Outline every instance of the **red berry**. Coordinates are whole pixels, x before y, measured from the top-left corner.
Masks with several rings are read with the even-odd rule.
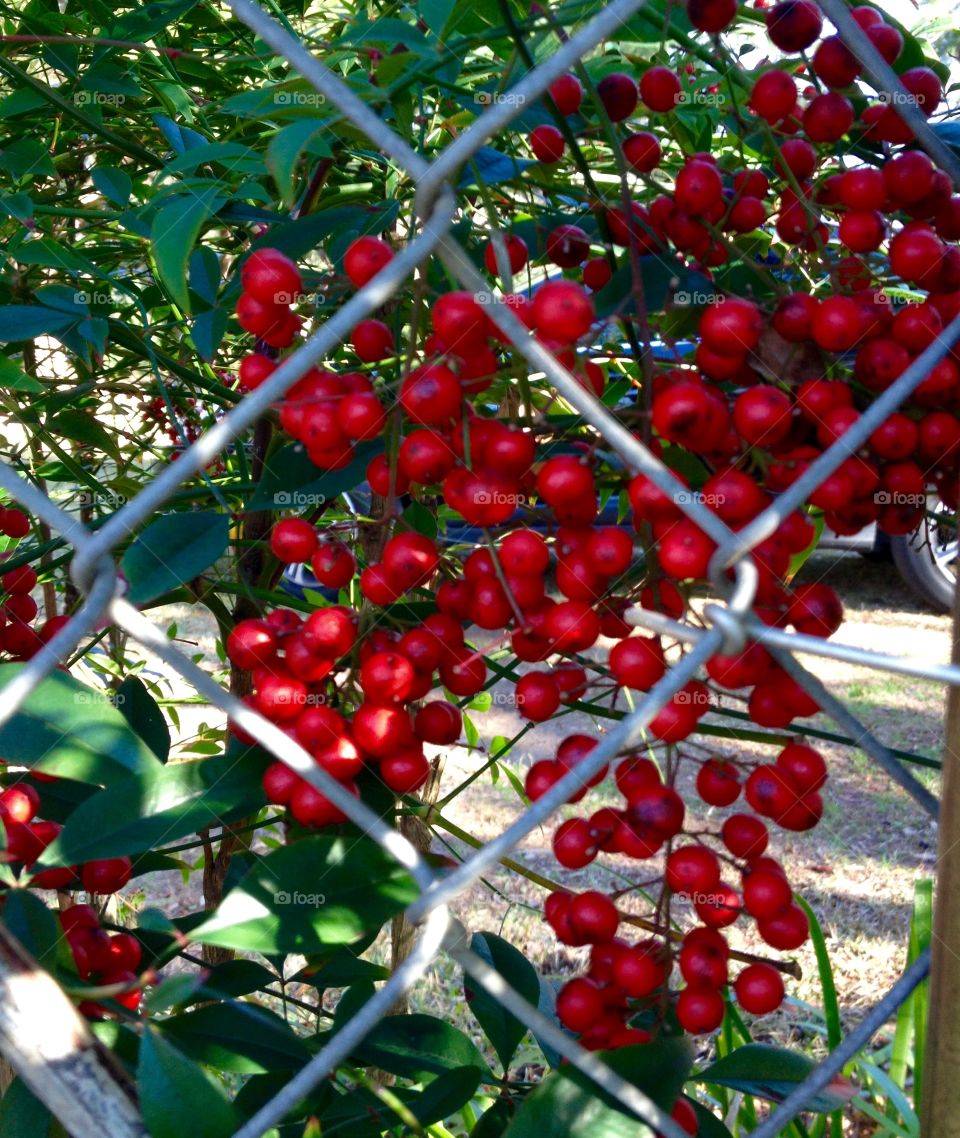
[[[709,759],[701,766],[696,782],[697,792],[706,803],[715,806],[729,806],[740,796],[741,787],[737,768],[731,763],[718,759]]]
[[[630,76],[623,73],[613,73],[603,77],[596,86],[597,93],[611,121],[618,122],[628,118],[636,108],[638,100],[637,84]]]
[[[662,678],[666,669],[664,653],[660,640],[654,637],[632,636],[619,641],[610,651],[608,663],[611,672],[619,685],[641,691],[647,691]]]
[[[569,904],[568,912],[570,923],[584,944],[600,944],[609,942],[615,937],[620,919],[616,907],[609,897],[596,891],[587,891],[572,898]]]
[[[528,256],[527,244],[517,235],[509,234],[504,236],[508,262],[512,273],[519,272],[527,262]],[[487,244],[484,253],[484,262],[487,269],[492,275],[500,275],[496,257],[496,247],[494,241],[490,240]]]
[[[604,1001],[600,989],[593,981],[585,977],[577,977],[564,985],[558,994],[556,1002],[556,1013],[562,1024],[571,1031],[582,1032],[591,1027],[602,1014],[604,1009]]]
[[[545,337],[567,345],[581,338],[590,328],[594,320],[595,312],[593,304],[581,286],[572,281],[550,280],[541,285],[534,294],[532,305],[532,315],[537,329]]]
[[[554,164],[560,161],[565,151],[565,140],[561,131],[551,124],[542,124],[532,131],[530,137],[530,146],[536,158],[544,164]]]
[[[661,148],[656,136],[649,132],[641,132],[628,136],[623,143],[623,150],[624,156],[631,167],[642,173],[648,173],[659,165],[661,157]]]
[[[379,237],[364,235],[354,240],[348,247],[344,256],[344,271],[354,285],[359,288],[368,282],[393,258],[394,254],[390,246]]]
[[[782,51],[789,53],[796,53],[804,50],[813,44],[819,36],[822,28],[823,18],[817,5],[810,0],[781,0],[766,14],[766,25],[769,38]]]
[[[425,704],[417,713],[414,720],[414,735],[418,740],[436,745],[448,745],[456,742],[460,735],[462,727],[462,714],[456,706],[444,700],[435,700]]]
[[[351,337],[351,343],[357,356],[364,362],[378,362],[392,354],[394,350],[393,332],[383,322],[373,319],[365,319],[355,325]]]
[[[228,636],[226,647],[228,657],[235,666],[246,671],[269,663],[275,656],[278,642],[275,631],[264,620],[248,619],[237,624]]]
[[[567,116],[574,114],[580,109],[583,96],[583,89],[579,79],[574,75],[568,74],[560,77],[550,85],[549,92],[561,114]]]
[[[715,1031],[722,1024],[725,1012],[725,1004],[723,998],[717,989],[703,985],[687,986],[680,994],[677,1000],[676,1011],[677,1017],[684,1030],[692,1034],[703,1034]]]
[[[420,748],[411,748],[385,757],[380,764],[380,776],[387,786],[397,794],[412,794],[426,782],[430,772],[430,765]]]
[[[543,672],[529,672],[516,683],[515,696],[518,708],[524,717],[534,722],[542,722],[550,718],[560,705],[560,693],[557,683],[550,674]]]
[[[768,843],[769,833],[765,824],[751,814],[735,814],[725,821],[722,828],[723,842],[734,856],[745,858],[752,858],[762,855]]]
[[[302,279],[296,265],[278,250],[271,248],[262,248],[253,251],[246,259],[241,270],[241,284],[247,295],[263,304],[286,305],[293,303],[302,291]]]
[[[737,10],[737,0],[687,0],[687,15],[691,25],[699,31],[714,34],[724,30],[735,18]]]
[[[682,85],[676,73],[666,66],[654,66],[646,71],[640,79],[639,88],[640,96],[649,110],[662,113],[674,110],[681,97]]]
[[[644,998],[662,986],[666,978],[666,969],[663,962],[659,946],[653,940],[641,944],[623,948],[613,961],[613,977],[616,984],[631,998]]]
[[[744,1010],[757,1015],[767,1014],[777,1009],[784,999],[784,986],[779,970],[768,964],[759,962],[750,965],[739,974],[734,985],[737,1000]]]
[[[673,850],[667,858],[666,867],[666,883],[673,893],[692,894],[708,894],[720,881],[720,864],[715,854],[704,846],[688,845]]]
[[[126,857],[108,859],[100,859],[86,863],[81,870],[81,879],[83,887],[87,892],[99,894],[113,894],[125,886],[132,876],[132,861]]]
[[[315,527],[304,519],[294,518],[285,518],[275,523],[271,532],[270,542],[271,552],[282,562],[289,564],[308,562],[318,546],[318,537]]]
[[[744,876],[743,889],[744,904],[749,914],[758,920],[765,920],[777,915],[790,905],[793,895],[790,886],[782,875],[772,872],[754,871]]]

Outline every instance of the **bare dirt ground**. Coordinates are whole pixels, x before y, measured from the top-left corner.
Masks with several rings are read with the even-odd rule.
[[[934,876],[936,853],[935,825],[888,776],[856,748],[817,742],[828,758],[831,776],[824,790],[826,809],[822,823],[810,834],[775,833],[770,850],[785,862],[796,891],[811,904],[823,928],[831,954],[844,1018],[850,1023],[889,986],[902,969],[916,881]],[[859,646],[937,662],[950,659],[950,618],[931,612],[905,588],[892,565],[865,561],[855,554],[820,554],[805,565],[801,579],[831,583],[843,599],[848,619],[836,639]],[[942,744],[943,691],[938,686],[807,656],[809,667],[888,745],[938,758]],[[579,969],[585,951],[560,946],[541,917],[544,889],[501,867],[456,900],[454,911],[470,931],[495,931],[516,945],[545,973],[560,979]],[[523,813],[523,804],[504,772],[495,782],[487,771],[466,792],[443,807],[443,816],[479,841],[489,841]],[[446,753],[441,799],[486,761],[483,749],[495,736],[513,736],[523,724],[510,699],[510,684],[493,688],[493,707],[486,713],[471,713],[480,735],[479,749],[453,748]],[[536,727],[517,744],[503,763],[521,779],[534,759],[551,756],[560,740],[573,731],[595,734],[605,725],[580,714]],[[453,1008],[464,1029],[477,1036],[476,1027],[459,998],[460,977],[442,958],[411,996],[414,1009],[436,1012]],[[569,888],[622,889],[627,883],[656,875],[655,864],[607,860],[562,878]],[[143,880],[142,903],[181,913],[199,906],[197,874],[186,888],[178,877],[158,874]],[[531,832],[514,853],[519,863],[552,879],[558,870],[549,849],[553,825]],[[162,615],[178,621],[178,635],[212,667],[216,664],[211,631],[187,609]],[[804,1004],[822,1004],[814,953],[809,945],[796,954],[804,979],[788,982],[788,992]],[[747,752],[773,758],[774,748],[717,739],[717,753]],[[580,806],[566,808],[569,815],[614,801],[614,795],[602,785]],[[808,1016],[802,1005],[793,1005],[775,1029],[788,1035]],[[182,710],[182,735],[187,738],[201,718],[215,721],[208,711]],[[433,844],[437,852],[467,853],[466,843],[442,834]],[[695,812],[696,823],[713,827],[727,812]],[[622,900],[623,907],[641,914],[647,903],[635,893]],[[763,952],[761,943],[740,935],[736,946]],[[916,768],[929,788],[936,791],[937,773]],[[833,725],[820,715],[810,723],[831,731]],[[383,959],[387,948],[382,942],[373,951]],[[690,917],[680,909],[675,914],[686,924]]]

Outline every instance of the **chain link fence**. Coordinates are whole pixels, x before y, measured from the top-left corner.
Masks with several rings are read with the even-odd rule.
[[[508,307],[498,301],[450,232],[457,206],[449,182],[481,147],[593,48],[615,35],[622,23],[643,6],[643,0],[614,0],[564,42],[559,50],[483,111],[431,164],[418,155],[294,36],[250,0],[228,0],[234,13],[417,184],[418,235],[252,392],[94,533],[9,468],[0,464],[0,487],[64,538],[73,547],[72,578],[86,599],[74,617],[0,693],[0,724],[9,720],[34,688],[101,622],[111,621],[156,655],[272,754],[327,797],[413,875],[421,893],[405,914],[420,930],[413,951],[376,993],[282,1090],[236,1132],[235,1138],[259,1138],[344,1060],[442,952],[448,954],[499,1003],[617,1101],[667,1138],[684,1138],[685,1132],[650,1098],[577,1043],[469,949],[466,930],[450,914],[447,905],[563,805],[618,753],[638,743],[647,724],[715,653],[737,653],[748,640],[759,642],[840,727],[934,818],[938,802],[889,750],[797,660],[798,655],[824,656],[940,684],[960,684],[960,667],[889,656],[770,627],[752,612],[758,574],[749,554],[914,391],[935,364],[960,341],[959,316],[848,429],[749,525],[735,533],[680,483],[663,463],[533,337]],[[645,474],[718,544],[709,575],[721,599],[704,606],[705,630],[637,607],[627,613],[628,622],[685,641],[690,649],[595,748],[501,834],[440,879],[414,846],[315,764],[307,750],[216,683],[174,647],[164,634],[122,597],[113,550],[157,512],[180,487],[255,423],[309,368],[323,360],[346,339],[356,323],[374,313],[434,254],[465,290],[487,293],[490,317],[532,369],[540,371],[634,472]],[[929,950],[921,955],[830,1055],[752,1133],[757,1138],[777,1136],[865,1045],[929,973]],[[880,96],[906,95],[902,85],[850,15],[843,0],[819,0]],[[905,97],[896,99],[921,148],[960,186],[960,160],[931,130],[919,109]]]

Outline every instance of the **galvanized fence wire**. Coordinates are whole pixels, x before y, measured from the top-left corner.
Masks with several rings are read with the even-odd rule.
[[[913,661],[768,627],[752,611],[759,576],[749,553],[864,441],[960,340],[960,316],[871,405],[840,441],[834,443],[748,526],[736,533],[689,494],[668,468],[570,373],[495,296],[450,232],[458,207],[449,182],[478,149],[586,54],[615,33],[645,0],[614,0],[563,42],[555,54],[528,72],[502,99],[493,103],[431,163],[419,155],[310,52],[301,41],[250,0],[228,0],[234,13],[415,182],[419,231],[388,265],[280,364],[269,380],[242,400],[94,534],[8,466],[0,463],[0,488],[61,535],[74,550],[71,573],[85,600],[73,618],[0,693],[0,724],[15,714],[38,684],[103,620],[110,620],[162,660],[273,755],[325,795],[412,875],[421,892],[405,915],[420,928],[414,949],[391,977],[280,1092],[237,1131],[235,1138],[259,1138],[344,1060],[444,950],[497,1001],[617,1101],[667,1138],[684,1138],[684,1132],[650,1098],[577,1043],[470,950],[466,930],[450,917],[447,905],[544,822],[614,756],[638,743],[652,718],[716,652],[736,653],[748,640],[760,642],[823,709],[929,813],[936,815],[937,802],[874,735],[795,658],[796,653],[825,657],[939,683],[960,684],[960,666]],[[604,439],[632,472],[645,474],[718,544],[709,575],[722,601],[704,606],[705,629],[636,607],[627,613],[630,623],[676,638],[690,648],[590,754],[498,836],[440,879],[412,844],[334,780],[291,737],[218,685],[122,596],[114,551],[169,500],[174,492],[249,428],[312,366],[334,352],[358,321],[377,311],[433,253],[466,290],[488,294],[490,316],[512,345]],[[924,952],[828,1057],[752,1132],[755,1138],[775,1138],[864,1046],[927,974],[930,954]],[[926,151],[960,186],[960,162],[932,131],[902,85],[849,14],[844,0],[819,0],[880,96],[896,103]]]

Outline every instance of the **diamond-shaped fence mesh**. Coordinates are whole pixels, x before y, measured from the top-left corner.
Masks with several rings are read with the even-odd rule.
[[[659,459],[533,337],[508,307],[492,298],[488,314],[534,371],[540,371],[635,473],[643,473],[682,504],[682,510],[718,544],[710,574],[719,598],[704,607],[705,629],[636,607],[627,614],[629,622],[688,643],[689,650],[597,746],[508,828],[443,877],[437,877],[414,846],[320,768],[290,736],[219,686],[120,594],[114,550],[231,442],[243,434],[308,370],[340,346],[357,322],[378,310],[430,256],[437,255],[464,289],[483,293],[489,288],[452,235],[456,204],[449,182],[479,148],[587,53],[610,37],[644,0],[615,0],[566,40],[555,54],[534,68],[505,97],[492,103],[430,164],[415,152],[294,36],[250,0],[229,0],[232,11],[415,181],[419,232],[390,262],[251,393],[94,533],[9,468],[0,464],[0,487],[73,546],[72,578],[86,598],[80,610],[0,693],[0,723],[7,721],[39,683],[99,622],[111,621],[156,655],[274,756],[319,790],[411,873],[421,893],[405,914],[420,930],[414,950],[378,991],[281,1091],[237,1131],[236,1138],[259,1138],[344,1060],[442,952],[449,953],[480,986],[608,1094],[668,1138],[683,1138],[684,1132],[650,1098],[577,1043],[469,949],[463,927],[449,915],[447,905],[558,810],[612,758],[640,740],[644,727],[715,653],[740,651],[747,639],[761,643],[822,708],[930,814],[936,816],[938,802],[887,748],[797,660],[800,655],[828,657],[940,684],[960,684],[960,668],[890,656],[767,626],[752,610],[758,575],[749,554],[910,395],[932,368],[960,341],[960,316],[870,405],[853,426],[747,526],[735,533],[682,485]],[[752,1132],[758,1138],[774,1138],[862,1047],[927,975],[930,954],[924,953],[808,1078]],[[839,0],[819,0],[880,94],[904,90]],[[960,162],[927,126],[921,112],[904,100],[918,143],[960,185]]]

